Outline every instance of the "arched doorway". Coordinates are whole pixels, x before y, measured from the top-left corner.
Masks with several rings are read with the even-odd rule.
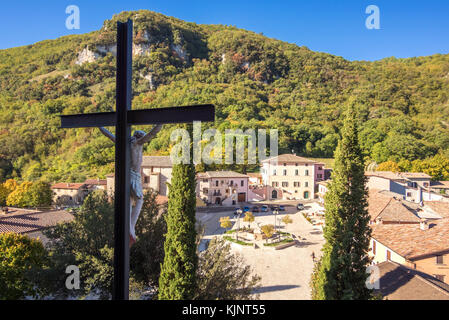
[[[273,190],[272,193],[272,199],[277,199],[278,194],[276,190]]]
[[[221,204],[221,200],[218,196],[215,201],[215,204],[220,205]]]

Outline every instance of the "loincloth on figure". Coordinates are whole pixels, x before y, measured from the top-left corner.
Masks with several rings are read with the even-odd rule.
[[[131,196],[141,199],[139,198],[143,198],[143,192],[140,173],[138,173],[131,169],[130,172],[131,195]]]

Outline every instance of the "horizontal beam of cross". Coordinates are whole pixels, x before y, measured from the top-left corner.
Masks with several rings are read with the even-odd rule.
[[[159,124],[182,123],[187,123],[195,121],[214,121],[215,115],[214,106],[210,104],[205,105],[187,106],[137,110],[131,110],[127,111],[128,124],[131,125]],[[116,125],[116,112],[104,112],[102,113],[98,113],[71,115],[65,115],[61,116],[61,128],[99,127],[114,126]]]

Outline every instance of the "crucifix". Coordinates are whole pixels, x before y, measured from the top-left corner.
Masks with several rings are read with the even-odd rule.
[[[136,154],[132,154],[131,145],[135,143],[142,144],[157,133],[163,124],[174,123],[186,123],[196,121],[214,121],[215,113],[213,104],[138,110],[131,110],[132,92],[132,46],[133,30],[132,21],[128,19],[126,23],[117,22],[117,45],[116,96],[116,112],[109,112],[61,116],[61,128],[101,127],[102,132],[115,142],[115,160],[114,235],[114,267],[113,300],[129,300],[129,252],[130,230],[130,198],[137,188],[131,185],[141,176],[136,177],[133,169],[136,160],[141,159],[141,151],[138,150]],[[131,137],[131,125],[146,125],[151,124],[156,126],[147,134],[138,131]],[[115,126],[115,137],[102,127]],[[138,166],[140,171],[140,162]]]

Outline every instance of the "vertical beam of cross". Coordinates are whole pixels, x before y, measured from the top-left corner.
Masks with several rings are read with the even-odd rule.
[[[132,20],[125,23],[117,22],[117,44],[116,109],[116,139],[115,162],[115,194],[114,245],[114,270],[113,295],[113,300],[127,300],[129,297],[129,242],[130,210],[130,127],[127,117],[128,112],[131,108],[132,91],[132,43],[133,29]]]

